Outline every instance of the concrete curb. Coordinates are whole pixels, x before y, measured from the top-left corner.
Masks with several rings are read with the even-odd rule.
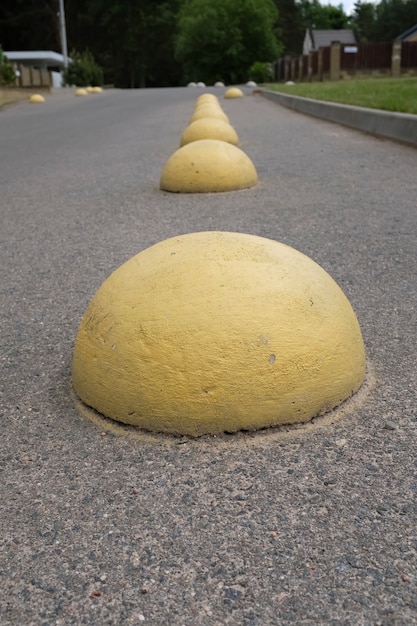
[[[357,129],[375,135],[417,146],[417,115],[398,113],[360,107],[344,105],[284,94],[260,88],[259,93],[266,98],[296,111]]]

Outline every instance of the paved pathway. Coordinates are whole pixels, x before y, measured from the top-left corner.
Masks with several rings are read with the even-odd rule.
[[[0,623],[4,626],[139,624],[186,626],[314,624],[403,626],[417,623],[416,311],[417,153],[414,149],[294,113],[257,96],[222,103],[259,173],[260,185],[247,191],[208,195],[170,195],[157,189],[162,166],[177,146],[200,91],[189,89],[119,91],[79,99],[65,92],[49,97],[45,105],[18,104],[0,111],[1,299],[1,482]],[[70,390],[70,367],[73,341],[86,304],[109,273],[133,255],[152,244],[179,233],[217,229],[253,233],[287,243],[316,260],[336,279],[354,306],[363,331],[369,363],[369,386],[334,424],[285,434],[273,431],[194,440],[117,436],[93,423],[77,411]]]

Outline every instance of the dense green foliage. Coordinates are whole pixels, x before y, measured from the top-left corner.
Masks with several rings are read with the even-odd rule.
[[[277,17],[277,10],[272,0],[198,0],[185,0],[181,8],[178,21],[178,32],[175,42],[176,57],[182,64],[186,80],[203,80],[210,83],[221,80],[227,83],[235,83],[247,80],[249,68],[259,58],[271,62],[278,56],[280,49],[274,31],[274,27]]]
[[[349,19],[344,12],[342,4],[337,7],[329,4],[327,5],[323,5],[317,0],[300,0],[299,5],[301,14],[302,22],[306,27],[324,30],[333,29],[340,29],[349,28]]]
[[[4,54],[2,47],[0,45],[0,86],[4,85],[5,86],[10,86],[15,84],[16,78],[15,71],[12,65]]]
[[[88,12],[83,20],[85,29],[84,37],[89,48],[93,50],[95,57],[100,64],[106,68],[106,82],[128,87],[163,86],[179,83],[180,77],[180,69],[173,57],[173,40],[180,0],[83,0]],[[89,32],[91,43],[95,42],[97,53],[87,40]]]
[[[316,0],[65,0],[68,49],[78,51],[90,50],[95,61],[104,71],[104,82],[123,87],[182,85],[190,80],[234,82],[247,79],[250,67],[256,62],[269,63],[282,52],[288,54],[300,54],[306,28],[332,29],[354,27],[363,41],[383,41],[392,40],[417,22],[417,0],[382,0],[378,3],[357,0],[352,16],[345,15],[342,5],[334,7]],[[0,39],[5,50],[51,50],[60,51],[59,0],[0,0]]]
[[[257,83],[264,83],[273,80],[273,69],[271,63],[259,62],[255,62],[249,69],[248,75],[249,79]]]
[[[378,4],[360,0],[355,3],[351,20],[352,24],[362,41],[390,41],[416,24],[417,24],[417,0],[383,0]]]
[[[82,53],[78,53],[77,51],[72,51],[70,56],[72,61],[68,66],[64,73],[63,79],[64,85],[75,85],[80,87],[91,86],[99,86],[103,84],[103,71],[96,63],[90,51],[87,50]]]

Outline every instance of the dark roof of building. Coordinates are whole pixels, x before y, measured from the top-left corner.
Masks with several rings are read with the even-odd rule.
[[[395,39],[400,40],[404,40],[408,38],[408,37],[416,32],[417,32],[417,24],[416,24],[404,32]]]
[[[333,41],[338,41],[344,44],[353,44],[357,43],[355,34],[352,29],[326,30],[322,30],[310,29],[311,38],[312,40],[314,49],[318,49],[321,47],[326,47],[330,46]]]

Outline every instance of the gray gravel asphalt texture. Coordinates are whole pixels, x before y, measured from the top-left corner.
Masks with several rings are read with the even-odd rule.
[[[249,190],[217,194],[171,194],[158,190],[163,164],[177,148],[201,89],[182,88],[161,90],[110,91],[80,99],[65,91],[48,96],[44,106],[23,102],[0,110],[1,296],[1,482],[0,625],[99,625],[138,624],[190,626],[298,624],[377,625],[391,626],[417,624],[416,302],[417,153],[414,149],[294,113],[247,91],[245,99],[219,101],[240,136],[240,145],[258,168],[259,185]],[[358,316],[366,346],[369,372],[365,389],[348,405],[310,428],[276,429],[196,439],[114,432],[82,414],[71,393],[70,367],[76,330],[90,298],[112,271],[136,253],[171,236],[204,229],[252,233],[289,244],[321,264],[344,290]]]

